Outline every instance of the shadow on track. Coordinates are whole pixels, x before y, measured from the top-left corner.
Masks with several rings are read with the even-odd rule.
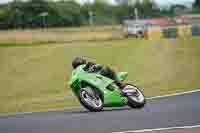
[[[18,118],[22,118],[26,116],[31,116],[29,115],[33,116],[36,115],[36,116],[40,115],[38,116],[42,115],[41,116],[45,114],[46,115],[52,115],[59,114],[57,115],[61,114],[66,115],[81,114],[92,114],[110,112],[122,111],[135,110],[139,110],[137,109],[133,109],[129,107],[118,107],[114,108],[104,108],[102,111],[98,112],[91,112],[83,108],[72,109],[58,110],[53,111],[41,112],[37,112],[23,113],[13,114],[2,116],[0,116],[0,118],[13,118],[11,117]]]
[[[117,111],[132,110],[134,110],[128,107],[122,107],[124,108],[120,107],[122,108],[106,108],[99,112],[91,112],[85,109],[81,108],[78,110],[74,110],[68,111],[70,110],[64,110],[63,113],[70,114],[70,113],[73,114],[85,114],[92,113],[90,114],[97,113],[112,112]]]

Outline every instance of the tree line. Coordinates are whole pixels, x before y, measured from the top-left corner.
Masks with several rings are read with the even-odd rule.
[[[134,13],[134,9],[137,8],[139,13],[139,17],[142,18],[166,16],[173,16],[174,14],[173,9],[167,10],[161,10],[155,3],[150,0],[144,0],[141,2],[138,0],[133,4],[128,4],[124,3],[113,5],[109,4],[104,0],[96,0],[92,3],[85,3],[80,4],[73,0],[62,0],[58,1],[44,0],[31,0],[23,1],[19,0],[15,0],[9,3],[0,5],[0,29],[26,28],[50,27],[76,26],[87,25],[92,22],[94,24],[98,25],[117,24],[122,23],[122,20],[129,18],[133,19],[135,17]],[[199,9],[199,0],[196,1],[194,6]]]

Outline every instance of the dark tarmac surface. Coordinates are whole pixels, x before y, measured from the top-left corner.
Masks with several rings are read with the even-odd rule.
[[[200,92],[196,92],[194,93],[180,95],[149,100],[147,100],[146,106],[142,109],[130,109],[129,107],[117,108],[107,108],[101,112],[89,112],[82,108],[80,109],[70,109],[58,111],[42,112],[39,113],[21,114],[6,116],[0,116],[0,133],[108,133],[124,131],[128,131],[157,128],[163,128],[179,126],[185,126],[200,125]],[[186,133],[186,131],[179,130],[181,131],[174,131],[169,132],[164,131],[154,132],[152,133]],[[192,130],[192,133],[200,133],[200,128],[194,129],[188,130],[188,133]]]

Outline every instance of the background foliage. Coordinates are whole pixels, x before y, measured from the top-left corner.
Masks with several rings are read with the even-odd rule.
[[[94,3],[88,3],[80,4],[73,0],[62,0],[58,1],[44,0],[29,0],[25,2],[20,0],[15,0],[7,4],[0,4],[0,29],[24,28],[47,27],[57,27],[70,26],[74,26],[89,25],[89,18],[92,16],[93,24],[98,25],[104,25],[117,24],[121,23],[123,19],[128,18],[134,18],[134,8],[138,9],[140,19],[141,18],[145,18],[167,16],[171,17],[175,15],[173,8],[167,9],[160,9],[155,3],[150,0],[143,0],[143,2],[137,0],[134,4],[126,3],[121,3],[116,5],[112,5],[108,3],[104,0],[95,0]],[[199,0],[194,1],[194,8],[193,12],[199,12],[200,4]],[[89,15],[90,10],[93,14]]]

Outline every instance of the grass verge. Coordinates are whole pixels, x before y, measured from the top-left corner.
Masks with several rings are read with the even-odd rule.
[[[200,38],[190,38],[186,39],[167,40],[152,41],[133,39],[127,39],[114,41],[80,42],[61,44],[43,45],[39,45],[36,47],[23,47],[25,46],[16,47],[8,46],[0,47],[0,91],[1,89],[0,98],[0,113],[34,111],[42,111],[54,108],[61,108],[75,106],[79,105],[75,99],[65,99],[66,96],[71,96],[71,94],[66,86],[66,82],[67,82],[71,73],[71,60],[77,56],[84,56],[100,63],[112,66],[119,71],[128,71],[129,75],[128,82],[134,83],[143,88],[143,90],[146,96],[153,96],[191,90],[192,89],[197,89],[200,85],[199,78],[200,80],[200,64],[199,60],[200,56]]]

